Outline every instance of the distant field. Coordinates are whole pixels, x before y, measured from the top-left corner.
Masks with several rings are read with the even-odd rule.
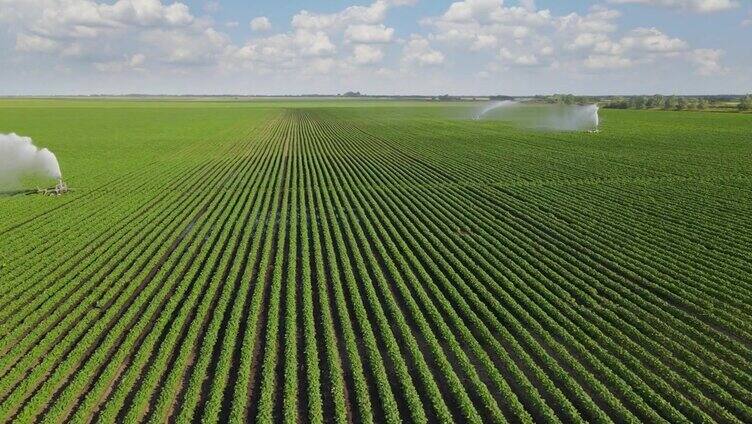
[[[0,133],[17,132],[56,152],[72,193],[61,197],[24,196],[0,197],[0,421],[301,422],[752,422],[752,114],[604,110],[600,134],[527,131],[499,121],[469,121],[468,104],[368,101],[223,101],[1,100]]]

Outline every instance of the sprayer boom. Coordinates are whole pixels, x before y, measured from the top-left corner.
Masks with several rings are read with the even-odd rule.
[[[54,187],[41,189],[37,189],[37,194],[52,196],[59,196],[69,192],[69,189],[66,183],[61,179],[60,179]]]

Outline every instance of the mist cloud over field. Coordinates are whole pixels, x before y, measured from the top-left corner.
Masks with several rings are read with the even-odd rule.
[[[473,119],[478,120],[496,120],[507,121],[525,128],[561,131],[575,131],[596,130],[599,124],[598,105],[534,104],[507,100],[490,102],[477,110],[474,114]]]
[[[62,175],[57,158],[52,152],[45,148],[41,149],[34,145],[31,138],[18,135],[14,133],[0,135],[0,189],[12,189],[21,188],[24,178],[40,178],[60,179]]]

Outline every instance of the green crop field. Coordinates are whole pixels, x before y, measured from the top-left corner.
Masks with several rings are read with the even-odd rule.
[[[24,134],[56,154],[71,192],[61,196],[0,196],[0,422],[388,422],[752,422],[752,114],[603,110],[600,134],[531,131],[501,121],[460,119],[474,106],[465,103],[358,101],[1,100],[0,132]]]

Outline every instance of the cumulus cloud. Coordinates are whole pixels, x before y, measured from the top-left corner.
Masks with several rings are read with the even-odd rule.
[[[352,71],[360,66],[380,63],[385,56],[385,46],[394,42],[396,37],[394,28],[387,27],[384,23],[388,10],[395,7],[415,4],[415,0],[377,0],[368,5],[349,6],[335,13],[318,13],[302,9],[291,18],[291,30],[264,37],[254,38],[239,47],[231,46],[224,51],[223,66],[230,69],[234,68],[255,69],[261,71],[296,71],[308,74]]]
[[[656,62],[660,59],[681,60],[691,60],[706,75],[713,69],[711,54],[690,53],[692,48],[686,40],[668,34],[657,28],[636,28],[624,30],[619,27],[621,12],[601,5],[595,5],[585,13],[572,12],[558,16],[549,10],[538,10],[533,3],[507,6],[502,0],[465,0],[452,3],[440,16],[423,20],[423,24],[432,30],[427,39],[441,43],[455,49],[468,49],[479,54],[495,51],[494,61],[489,63],[489,70],[508,70],[515,67],[548,67],[555,70],[563,66],[570,71],[584,70],[590,73],[598,70],[613,71]],[[704,67],[698,64],[703,58],[707,63]]]
[[[412,6],[418,3],[418,0],[386,0],[386,3],[391,6]]]
[[[370,65],[375,64],[381,62],[384,56],[383,50],[377,46],[366,44],[359,44],[354,47],[353,52],[353,60],[355,64],[362,65]]]
[[[22,33],[17,35],[16,40],[16,50],[26,52],[43,52],[47,53],[52,52],[56,52],[59,48],[60,44],[56,41],[52,39],[43,37],[36,35],[24,34]]]
[[[207,28],[183,29],[179,30],[171,29],[157,29],[142,33],[140,37],[141,41],[151,47],[156,53],[155,57],[158,57],[160,62],[173,65],[190,66],[212,66],[220,56],[225,48],[230,45],[230,40],[226,35],[211,28]]]
[[[535,66],[540,64],[539,59],[535,54],[531,53],[512,53],[508,48],[502,48],[499,52],[499,56],[503,63],[518,65],[521,66]]]
[[[393,28],[388,28],[383,24],[373,25],[360,24],[348,26],[345,32],[345,39],[351,42],[360,43],[388,43],[392,41],[395,32]]]
[[[583,32],[575,36],[568,47],[571,49],[579,49],[608,50],[616,46],[611,46],[612,42],[609,36],[601,33]],[[606,48],[607,44],[610,48]]]
[[[236,49],[232,52],[231,57],[245,62],[257,62],[269,64],[274,63],[278,64],[287,62],[289,66],[305,57],[318,57],[330,55],[336,53],[336,47],[325,32],[321,31],[314,32],[304,31],[297,31],[293,33],[284,33],[250,41],[240,48]]]
[[[498,43],[498,40],[496,36],[491,34],[477,34],[472,41],[470,48],[475,51],[487,49],[495,47]]]
[[[146,56],[142,54],[138,53],[128,57],[127,56],[122,60],[118,60],[103,62],[96,62],[94,65],[97,70],[101,72],[116,73],[132,70],[139,71],[144,71],[143,66],[146,60]]]
[[[432,48],[428,40],[421,36],[413,34],[410,39],[405,45],[403,49],[403,62],[415,64],[422,66],[433,66],[442,64],[445,60],[445,57],[443,53]]]
[[[97,2],[89,0],[68,0],[62,1],[44,2],[40,17],[33,23],[32,30],[39,33],[52,36],[91,37],[109,31],[130,26],[150,27],[167,26],[183,26],[191,23],[195,20],[187,5],[177,2],[167,5],[158,0],[119,0],[111,4]],[[39,0],[30,0],[36,2]]]
[[[674,38],[670,37],[656,28],[637,28],[629,32],[627,36],[622,38],[621,43],[625,49],[633,49],[651,52],[675,52],[684,50],[689,46],[686,42],[678,38]]]
[[[584,62],[584,66],[589,69],[594,69],[598,70],[607,69],[611,70],[631,67],[633,64],[632,60],[623,57],[611,55],[589,55]]]
[[[272,26],[271,22],[268,18],[264,16],[259,16],[261,17],[256,17],[250,21],[250,26],[253,31],[261,32],[262,31],[267,31],[271,30]]]
[[[565,7],[557,7],[557,12],[538,8],[534,0],[455,0],[434,16],[421,19],[415,33],[408,36],[387,25],[387,17],[394,8],[416,4],[416,0],[372,0],[367,4],[350,6],[331,13],[302,10],[290,17],[289,29],[276,31],[267,17],[259,16],[247,22],[253,33],[249,38],[240,38],[240,32],[227,29],[239,27],[238,21],[216,22],[211,18],[194,14],[188,4],[195,8],[219,6],[218,1],[152,0],[0,0],[0,23],[10,35],[9,41],[17,62],[57,61],[50,66],[73,69],[88,67],[102,73],[123,74],[148,70],[169,75],[227,74],[242,69],[242,75],[305,76],[316,82],[323,73],[335,80],[382,77],[396,81],[420,74],[416,68],[444,65],[433,76],[450,85],[451,75],[464,73],[491,76],[502,72],[524,76],[531,67],[553,70],[570,75],[608,73],[649,64],[671,66],[677,63],[701,76],[719,75],[730,71],[723,64],[723,52],[707,45],[692,45],[680,36],[657,27],[636,28],[622,27],[622,12],[613,8],[616,3],[638,2],[694,11],[712,11],[737,6],[738,0],[689,1],[609,0],[586,10],[569,13]]]
[[[705,76],[710,76],[721,75],[729,71],[721,63],[721,58],[724,54],[723,50],[717,49],[696,49],[689,53],[689,61],[695,65],[695,70],[698,75]]]
[[[119,0],[109,3],[87,0],[1,0],[0,8],[13,7],[13,17],[8,14],[0,15],[0,20],[4,20],[17,31],[15,47],[17,51],[56,54],[63,58],[68,57],[87,58],[93,67],[101,71],[119,71],[127,69],[140,69],[140,65],[132,66],[115,51],[126,45],[125,40],[138,40],[145,44],[139,47],[152,51],[167,62],[180,63],[195,63],[200,55],[207,63],[218,54],[211,49],[221,50],[230,41],[215,30],[207,22],[195,17],[186,4],[178,2],[168,4],[158,0]],[[138,63],[139,53],[124,54]]]
[[[208,13],[214,13],[218,12],[221,8],[221,6],[219,0],[206,0],[204,4],[204,10]]]
[[[331,58],[316,58],[309,63],[308,63],[305,69],[303,69],[303,74],[313,75],[330,73],[337,65],[336,59]]]
[[[466,0],[453,3],[441,16],[424,20],[423,24],[433,29],[429,38],[457,48],[469,47],[472,52],[497,51],[495,57],[503,67],[558,66],[562,57],[556,56],[564,53],[584,50],[585,58],[588,52],[598,50],[602,53],[610,53],[618,47],[609,35],[617,30],[616,20],[621,14],[617,11],[600,6],[593,7],[585,14],[571,13],[557,17],[549,9],[537,10],[533,2],[524,2],[517,6],[507,6],[500,0]]]
[[[332,54],[336,51],[336,47],[331,41],[328,35],[321,31],[313,33],[308,33],[300,32],[296,34],[295,41],[300,50],[304,55],[311,56],[319,56]]]
[[[351,6],[337,13],[325,14],[315,13],[303,10],[292,17],[292,28],[313,31],[331,31],[343,28],[349,24],[361,23],[364,24],[378,24],[384,20],[390,3],[383,1],[377,1],[368,6]]]
[[[616,31],[618,27],[615,20],[621,16],[620,12],[600,6],[594,6],[587,14],[583,15],[572,13],[557,18],[553,20],[554,25],[559,31],[571,33],[607,33]]]
[[[737,8],[740,4],[738,0],[609,0],[610,3],[619,4],[639,4],[687,10],[700,13],[725,11]]]
[[[467,0],[463,1],[453,2],[448,9],[442,16],[446,21],[455,22],[459,22],[480,19],[484,19],[495,13],[498,13],[502,6],[502,2],[495,0]]]
[[[689,46],[687,42],[678,38],[672,37],[655,28],[635,28],[619,39],[613,41],[608,35],[584,33],[578,36],[574,43],[574,48],[584,48],[590,52],[583,62],[584,67],[591,70],[603,69],[612,70],[628,68],[643,63],[650,63],[661,57],[667,58],[675,57],[682,54],[688,50]]]
[[[178,2],[167,5],[158,0],[119,0],[112,3],[101,3],[90,0],[3,0],[0,4],[0,19],[17,32],[16,48],[20,51],[57,52],[62,53],[77,50],[81,52],[88,46],[101,49],[101,42],[108,37],[122,36],[132,30],[145,31],[155,28],[178,28],[192,25],[196,20],[186,5]]]

